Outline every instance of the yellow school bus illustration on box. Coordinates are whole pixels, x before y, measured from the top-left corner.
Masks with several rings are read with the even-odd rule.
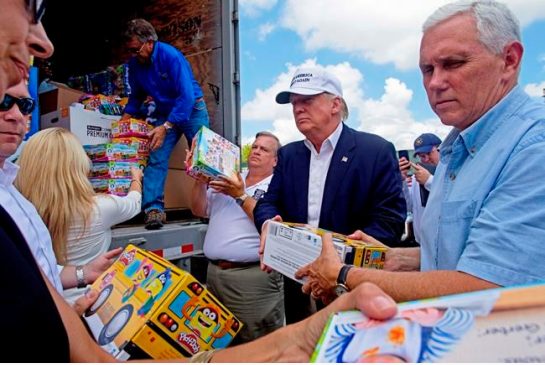
[[[154,254],[129,244],[114,264],[93,283],[93,288],[99,291],[98,299],[83,316],[86,320],[98,343],[108,352],[120,359],[137,358],[148,358],[165,359],[177,357],[188,357],[198,352],[210,349],[226,347],[240,330],[243,324],[200,283],[193,276]]]

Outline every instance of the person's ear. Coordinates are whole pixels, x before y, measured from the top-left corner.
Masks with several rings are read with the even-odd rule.
[[[338,97],[336,97],[332,99],[332,114],[334,114],[341,113],[341,109],[342,105],[341,99]]]
[[[505,46],[503,53],[504,69],[505,74],[510,78],[514,74],[518,74],[520,67],[521,62],[523,53],[523,46],[519,41],[514,41]]]

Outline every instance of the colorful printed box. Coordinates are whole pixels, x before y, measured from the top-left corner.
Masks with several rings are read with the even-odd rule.
[[[360,241],[349,239],[343,235],[304,224],[269,221],[263,260],[265,264],[286,276],[302,283],[302,281],[295,278],[294,274],[300,268],[312,262],[320,255],[322,243],[321,236],[327,232],[332,233],[334,245],[340,257],[345,263],[367,268],[383,269],[387,248],[370,244]]]
[[[213,349],[225,348],[240,330],[243,324],[200,283],[191,275],[152,253],[129,245],[114,264],[93,283],[93,288],[99,291],[98,299],[83,316],[97,341],[107,351],[119,359],[138,358],[170,359],[184,357],[189,357],[198,352]]]
[[[111,143],[119,143],[131,146],[136,148],[138,155],[149,155],[149,139],[146,137],[122,137],[118,138],[113,138]]]
[[[339,362],[388,362],[387,357],[398,362],[497,363],[522,363],[545,362],[545,284],[496,289],[403,303],[398,306],[398,312],[394,318],[386,321],[370,320],[358,311],[350,311],[334,314],[326,326],[311,358],[311,362],[328,363]]]
[[[226,139],[209,129],[203,126],[194,138],[194,143],[192,147],[192,158],[187,169],[188,175],[195,176],[203,175],[211,178],[215,178],[219,176],[225,176],[229,177],[240,171],[240,148]]]
[[[114,138],[125,137],[147,137],[148,133],[153,129],[153,126],[149,125],[146,121],[132,118],[130,119],[115,121],[111,123],[112,131],[112,135]]]
[[[132,178],[131,167],[139,167],[137,159],[133,161],[119,161],[97,162],[93,163],[93,165],[91,169],[90,176],[96,178],[100,177],[105,178]]]
[[[117,161],[128,160],[132,160],[137,159],[137,150],[135,147],[120,143],[105,143],[107,144],[87,145],[83,146],[85,150],[91,161],[96,162]]]
[[[90,178],[91,185],[92,185],[95,192],[99,193],[110,194],[119,196],[123,196],[127,195],[130,187],[131,182],[131,178],[114,178],[116,179],[108,178]]]

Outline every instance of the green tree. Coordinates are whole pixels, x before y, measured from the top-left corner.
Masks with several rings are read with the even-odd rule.
[[[242,147],[241,158],[241,167],[244,166],[244,167],[247,166],[248,158],[251,151],[251,146],[252,146],[249,142],[248,144],[244,144]]]

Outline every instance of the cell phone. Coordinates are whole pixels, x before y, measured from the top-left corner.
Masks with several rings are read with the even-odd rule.
[[[398,153],[398,157],[401,159],[403,157],[408,161],[410,161],[409,155],[409,151],[407,150],[399,150]]]

